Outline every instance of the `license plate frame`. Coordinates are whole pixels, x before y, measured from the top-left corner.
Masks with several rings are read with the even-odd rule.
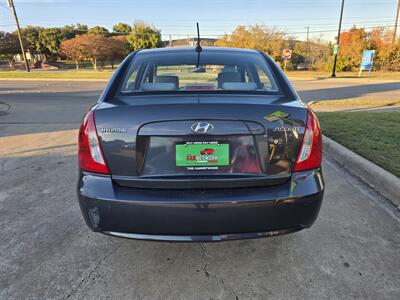
[[[231,146],[229,143],[216,141],[187,141],[185,142],[181,142],[175,143],[175,165],[177,170],[198,171],[209,171],[226,169],[230,167],[230,154]]]

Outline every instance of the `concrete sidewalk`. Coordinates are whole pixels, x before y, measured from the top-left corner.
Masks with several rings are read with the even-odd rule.
[[[26,150],[20,144],[19,153],[10,148],[10,154],[3,153],[1,158],[0,195],[0,237],[2,242],[0,246],[0,295],[0,299],[45,298],[96,299],[100,298],[163,299],[295,299],[327,298],[398,299],[400,295],[400,223],[398,213],[390,208],[372,191],[328,159],[324,161],[323,167],[327,186],[325,198],[318,220],[311,229],[290,235],[266,239],[240,241],[211,244],[179,244],[125,240],[91,233],[85,225],[80,213],[75,193],[75,185],[77,174],[74,141],[76,136],[75,130],[57,132],[53,127],[52,134],[47,138],[53,143],[51,149],[41,149],[40,138],[33,138]]]

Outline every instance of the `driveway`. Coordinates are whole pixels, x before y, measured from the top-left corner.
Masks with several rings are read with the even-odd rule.
[[[104,83],[86,82],[88,83],[0,81],[0,299],[44,298],[93,299],[103,298],[142,299],[295,299],[400,299],[400,213],[362,183],[347,173],[326,156],[323,165],[327,189],[319,217],[311,229],[289,235],[265,239],[212,243],[162,243],[119,239],[90,232],[82,219],[75,193],[77,174],[76,151],[77,130],[82,115],[96,100]]]

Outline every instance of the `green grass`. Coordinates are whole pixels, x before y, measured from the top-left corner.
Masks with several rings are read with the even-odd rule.
[[[113,73],[109,71],[48,71],[34,71],[30,72],[18,71],[0,71],[0,78],[26,78],[49,79],[109,79]]]
[[[333,112],[331,113],[318,113],[318,117],[320,121],[323,133],[344,146],[376,164],[400,178],[400,113],[392,112]]]
[[[87,62],[85,63],[86,69],[81,68],[80,72],[75,71],[75,63],[68,61],[64,65],[64,69],[57,71],[53,71],[33,70],[32,72],[28,73],[24,71],[0,71],[0,78],[53,78],[76,79],[109,79],[112,73],[110,65],[106,65],[104,71],[97,71],[91,70],[91,64]],[[301,78],[313,79],[330,78],[330,73],[326,72],[310,71],[291,71],[286,74],[292,79]],[[372,79],[383,80],[400,80],[400,72],[373,72],[371,76]],[[351,72],[338,73],[338,78],[350,78],[359,79],[357,73]],[[210,76],[216,76],[216,74],[210,74]],[[364,75],[363,78],[367,78]],[[81,67],[83,67],[82,63]]]
[[[321,79],[326,78],[330,78],[332,72],[314,71],[288,71],[287,76],[292,79],[301,78]],[[383,80],[400,80],[400,72],[371,72],[370,79]],[[338,79],[342,78],[346,78],[361,79],[368,78],[368,72],[362,72],[362,77],[358,77],[358,72],[339,72],[336,74]]]
[[[321,108],[328,108],[326,107],[335,108],[346,108],[350,109],[364,108],[385,107],[400,106],[400,96],[398,100],[379,98],[368,99],[360,98],[354,98],[342,100],[327,100],[321,101],[311,104],[312,108],[318,111]]]

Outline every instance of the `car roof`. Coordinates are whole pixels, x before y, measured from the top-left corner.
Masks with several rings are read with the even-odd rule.
[[[150,53],[154,54],[159,53],[168,53],[187,52],[187,53],[195,51],[195,47],[163,47],[165,48],[160,48],[144,49],[140,50],[140,53]],[[258,51],[256,50],[250,49],[238,48],[218,47],[202,46],[202,52],[219,52],[219,53],[223,52],[228,53],[258,53]]]

